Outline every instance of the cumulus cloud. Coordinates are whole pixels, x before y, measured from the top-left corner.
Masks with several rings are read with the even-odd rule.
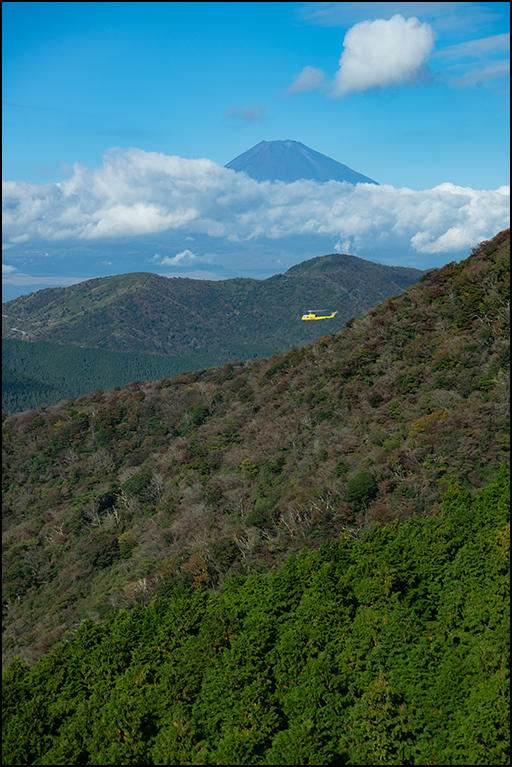
[[[429,24],[420,22],[416,17],[407,19],[396,13],[390,20],[378,19],[371,21],[364,21],[354,25],[346,34],[344,40],[344,50],[340,59],[340,68],[336,75],[332,92],[332,96],[343,96],[349,92],[360,91],[397,85],[417,78],[425,66],[434,46],[435,34]]]
[[[72,177],[59,183],[39,185],[13,181],[4,182],[4,236],[7,244],[25,241],[107,241],[173,231],[184,238],[204,235],[233,243],[272,240],[298,235],[316,235],[332,237],[333,241],[350,242],[355,250],[373,247],[377,242],[426,254],[459,252],[509,226],[509,189],[475,190],[446,183],[429,190],[396,189],[388,185],[360,184],[303,180],[288,184],[284,182],[257,182],[246,175],[220,166],[208,159],[191,160],[133,148],[106,153],[102,167],[90,170],[75,164]],[[172,256],[159,256],[173,266],[207,260],[186,249]]]
[[[200,263],[211,263],[212,260],[210,256],[197,256],[188,249],[185,250],[172,257],[168,256],[163,256],[159,254],[155,254],[154,261],[161,266],[181,267],[185,266],[193,266]]]
[[[322,89],[325,83],[325,76],[323,70],[321,69],[310,66],[305,66],[300,74],[295,79],[293,83],[289,86],[287,91],[288,95],[292,95],[300,93]]]
[[[2,274],[8,274],[17,271],[15,266],[4,264],[2,262]]]

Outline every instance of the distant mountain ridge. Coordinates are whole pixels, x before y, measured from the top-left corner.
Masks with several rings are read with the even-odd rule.
[[[312,259],[266,280],[239,278],[217,281],[172,278],[146,273],[134,273],[90,280],[65,288],[46,289],[13,300],[3,305],[3,337],[32,342],[41,341],[134,353],[180,356],[203,350],[222,350],[235,343],[240,347],[264,343],[270,351],[308,344],[324,334],[338,331],[349,318],[360,315],[392,295],[399,294],[422,277],[423,271],[410,268],[381,265],[352,256],[333,254]],[[301,316],[310,306],[321,306],[338,311],[335,320],[310,324],[301,322]]]
[[[3,376],[2,405],[4,411],[19,412],[42,403],[58,402],[65,396],[79,396],[90,391],[121,386],[135,380],[155,380],[230,362],[234,359],[247,360],[256,357],[271,357],[276,351],[309,344],[326,334],[339,332],[348,319],[359,316],[390,296],[399,294],[422,277],[423,272],[414,269],[385,266],[348,255],[333,254],[308,260],[266,280],[243,278],[214,281],[164,277],[147,273],[133,273],[89,280],[67,288],[44,289],[3,304],[3,370],[10,373]],[[301,315],[313,307],[339,312],[334,319],[316,322],[301,322]]]
[[[274,181],[279,180],[290,183],[303,179],[307,179],[322,182],[332,181],[347,182],[352,184],[363,183],[379,184],[377,182],[361,174],[323,154],[311,149],[300,142],[291,140],[284,141],[262,141],[253,147],[232,160],[224,167],[240,172],[244,172],[252,178],[260,182],[265,180]]]

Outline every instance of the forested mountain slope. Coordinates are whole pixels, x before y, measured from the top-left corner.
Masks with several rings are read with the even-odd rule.
[[[232,764],[508,764],[507,602],[509,411],[509,326],[510,238],[508,230],[479,245],[465,261],[447,266],[311,346],[276,356],[93,393],[58,405],[3,418],[3,660],[11,664],[4,679],[4,762],[12,764]]]
[[[176,590],[172,597],[114,615],[96,625],[89,619],[31,669],[17,658],[3,676],[3,763],[11,765],[152,764],[509,765],[509,691],[507,662],[509,651],[509,475],[503,468],[492,483],[475,496],[459,488],[451,488],[438,515],[376,527],[359,542],[345,534],[314,551],[289,558],[279,573],[230,578],[220,595],[208,594],[197,581],[190,591]]]
[[[66,397],[77,397],[99,388],[108,389],[138,380],[154,380],[221,364],[230,361],[272,356],[276,351],[311,343],[325,332],[342,328],[346,319],[360,314],[391,295],[400,293],[424,274],[418,270],[383,266],[351,256],[334,255],[315,258],[269,280],[238,279],[218,282],[182,279],[171,279],[143,273],[93,280],[65,289],[50,289],[17,299],[3,306],[3,330],[2,365],[7,372],[2,381],[2,410],[13,413],[57,403]],[[301,322],[301,314],[310,307],[325,304],[339,308],[337,317],[325,322]]]
[[[390,296],[400,293],[422,277],[423,272],[409,268],[385,266],[351,256],[335,254],[314,259],[266,280],[240,278],[216,281],[169,278],[147,273],[137,273],[94,279],[65,288],[45,289],[3,304],[2,338],[67,344],[125,352],[179,356],[203,352],[228,351],[234,343],[239,347],[239,356],[254,356],[243,354],[243,346],[265,345],[272,351],[311,343],[324,333],[339,331],[350,317],[359,316]],[[309,309],[325,306],[339,315],[327,324],[301,322],[301,315]]]
[[[239,358],[268,357],[276,352],[272,347],[256,344],[239,346],[228,341],[222,351],[203,350],[192,354],[175,357],[161,355],[114,352],[106,349],[84,348],[75,345],[40,342],[29,343],[5,338],[2,344],[2,410],[6,413],[17,413],[44,405],[56,404],[69,397],[77,397],[99,389],[109,389],[139,380],[157,380],[176,376],[185,371],[192,371],[214,366]]]
[[[29,662],[46,652],[87,615],[98,617],[171,593],[176,586],[217,588],[233,573],[263,572],[280,567],[283,561],[304,547],[314,548],[348,530],[355,538],[376,524],[435,515],[451,478],[473,491],[483,486],[509,455],[509,236],[509,230],[480,245],[468,259],[428,275],[401,296],[386,301],[336,334],[264,361],[254,360],[88,395],[65,403],[3,419],[4,619],[4,659],[20,655]]]

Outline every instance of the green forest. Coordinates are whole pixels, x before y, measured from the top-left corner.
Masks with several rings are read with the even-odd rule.
[[[219,595],[209,594],[198,576],[190,589],[177,588],[172,595],[129,612],[123,611],[98,624],[87,619],[57,648],[31,668],[16,658],[3,676],[3,764],[84,764],[101,765],[205,764],[508,765],[509,517],[509,472],[504,467],[490,485],[475,496],[456,486],[450,487],[436,516],[376,527],[357,541],[347,535],[289,560],[277,574],[232,577]]]
[[[241,360],[254,357],[269,357],[276,350],[266,345],[247,344],[239,347],[234,344],[228,345],[225,350],[212,350],[176,357],[162,355],[125,353],[93,348],[83,348],[69,344],[58,344],[43,342],[27,342],[4,338],[2,345],[2,412],[15,413],[57,403],[70,397],[78,397],[99,389],[110,389],[137,381],[157,380],[176,376],[185,371],[193,371],[222,364],[237,358]]]
[[[422,277],[423,272],[414,268],[384,266],[349,255],[334,254],[311,259],[265,280],[238,278],[217,281],[167,277],[146,273],[134,273],[93,279],[65,288],[44,289],[3,304],[2,338],[28,342],[43,342],[137,354],[150,354],[177,357],[189,356],[211,358],[212,351],[226,359],[253,357],[252,346],[264,347],[265,357],[279,350],[311,344],[325,332],[338,332],[349,318],[361,315],[389,297],[399,294]],[[300,317],[312,306],[319,307],[325,304],[338,313],[330,323],[302,323]],[[214,360],[198,366],[220,364]]]
[[[13,413],[56,403],[67,397],[77,397],[99,389],[109,389],[133,382],[171,378],[184,371],[194,371],[232,361],[271,356],[281,349],[311,344],[325,333],[338,331],[349,318],[360,315],[391,295],[399,293],[421,278],[423,272],[410,268],[385,266],[351,256],[333,255],[314,258],[266,280],[240,278],[218,281],[167,278],[152,274],[136,273],[94,279],[66,288],[45,289],[3,304],[2,393],[2,410]],[[339,312],[329,323],[303,323],[300,318],[308,306],[325,300]]]
[[[467,259],[447,265],[308,346],[295,347],[265,359],[236,360],[179,375],[118,385],[3,417],[3,624],[4,764],[508,764],[509,374],[510,230],[474,247]]]

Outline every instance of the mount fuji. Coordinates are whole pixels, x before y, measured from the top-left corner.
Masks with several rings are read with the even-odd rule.
[[[274,181],[279,180],[289,183],[302,179],[314,180],[320,182],[333,181],[348,182],[352,184],[363,183],[377,184],[379,183],[361,174],[323,154],[311,149],[299,142],[291,140],[284,141],[262,141],[253,147],[232,160],[224,167],[240,172],[244,172],[252,178],[260,182],[265,180]]]

